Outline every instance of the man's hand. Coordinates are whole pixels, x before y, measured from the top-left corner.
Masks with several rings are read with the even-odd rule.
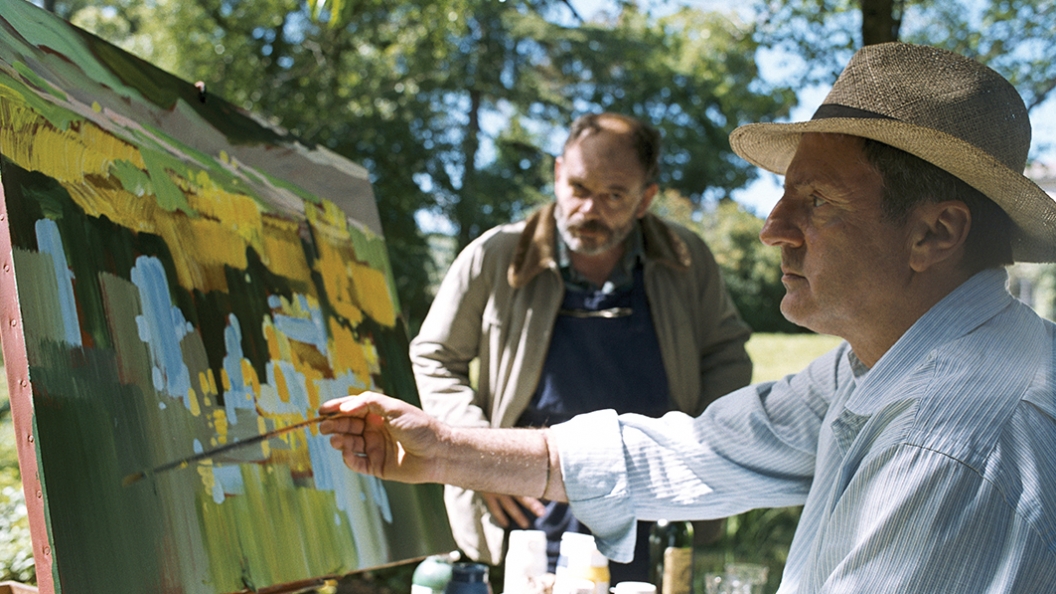
[[[518,502],[526,508],[537,518],[547,510],[540,500],[532,497],[520,497],[491,493],[480,493],[488,508],[497,524],[504,528],[509,528],[511,520],[523,529],[531,528],[531,521],[524,513]]]
[[[436,473],[442,470],[437,463],[437,453],[441,451],[446,438],[447,427],[421,410],[402,401],[372,392],[330,400],[320,407],[320,414],[337,414],[336,418],[325,420],[320,425],[321,433],[329,435],[331,446],[342,452],[344,462],[351,470],[385,479],[409,483],[438,482]]]
[[[563,501],[566,496],[557,452],[551,450],[545,430],[451,427],[403,401],[372,392],[327,401],[319,410],[322,415],[336,415],[320,424],[320,432],[329,436],[331,445],[342,453],[345,464],[353,471],[403,483],[439,483],[455,485],[479,492],[502,493],[529,497],[523,499],[533,511],[542,507],[533,497],[544,496],[550,500]]]

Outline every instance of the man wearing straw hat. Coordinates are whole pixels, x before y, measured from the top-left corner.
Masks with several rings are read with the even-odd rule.
[[[451,482],[482,489],[568,500],[611,558],[626,559],[636,518],[715,518],[759,507],[804,504],[779,592],[1056,592],[1056,328],[1006,293],[1005,262],[1056,260],[1056,203],[1023,175],[1031,130],[1021,98],[1003,78],[976,62],[940,49],[894,43],[866,47],[856,54],[810,122],[744,125],[731,135],[731,144],[744,159],[785,176],[785,191],[760,233],[763,242],[782,248],[785,317],[817,331],[842,336],[846,342],[792,377],[739,390],[721,398],[695,419],[675,412],[657,420],[597,411],[543,431],[467,430],[444,426],[404,403],[377,395],[331,401],[322,410],[348,415],[323,426],[352,469],[397,480]]]

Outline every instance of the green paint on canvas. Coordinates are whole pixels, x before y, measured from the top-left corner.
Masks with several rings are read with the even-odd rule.
[[[21,62],[16,60],[12,65],[17,72],[21,75],[29,82],[38,88],[58,99],[65,101],[67,98],[66,94],[52,85],[47,81],[35,73],[31,69]]]
[[[6,20],[13,24],[17,23],[19,33],[33,48],[44,47],[53,55],[52,59],[72,61],[83,73],[87,79],[106,85],[116,90],[124,89],[126,93],[132,94],[114,73],[96,60],[77,29],[57,18],[41,18],[41,10],[28,2],[6,2],[3,9]]]
[[[50,123],[59,130],[67,130],[72,122],[84,121],[82,117],[70,111],[57,106],[41,98],[37,94],[20,82],[3,76],[0,80],[0,100],[20,103],[27,106],[44,117]]]
[[[58,291],[51,255],[15,248],[12,252],[15,268],[19,273],[18,281],[20,289],[24,287],[28,294],[33,294],[36,302],[22,310],[23,323],[27,333],[27,344],[36,344],[43,340],[57,341],[62,339],[65,333],[58,297]],[[34,353],[30,352],[30,363],[34,362]]]
[[[186,177],[186,168],[184,164],[162,153],[153,150],[143,149],[140,153],[147,168],[159,206],[170,211],[180,210],[188,213],[193,212],[184,194],[169,176],[168,171]]]
[[[349,523],[339,514],[332,494],[295,487],[287,468],[279,466],[243,464],[240,469],[246,492],[216,505],[208,496],[200,495],[198,503],[203,525],[208,527],[204,536],[206,549],[212,559],[236,557],[242,562],[214,566],[212,578],[222,591],[294,581],[305,575],[334,575],[355,562],[356,554],[353,535]],[[274,520],[264,523],[255,520],[266,517]]]
[[[140,197],[148,195],[154,194],[154,188],[149,175],[148,175],[132,163],[125,160],[117,160],[111,166],[110,173],[119,180],[123,188],[130,193]]]

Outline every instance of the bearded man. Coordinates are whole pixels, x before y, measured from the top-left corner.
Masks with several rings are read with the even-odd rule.
[[[728,295],[711,252],[697,235],[647,212],[656,193],[660,134],[640,120],[606,112],[577,118],[554,168],[556,200],[521,222],[491,229],[465,248],[448,272],[410,352],[424,411],[452,425],[479,427],[547,427],[579,414],[604,409],[657,417],[674,410],[697,416],[715,398],[750,382],[751,363],[743,347],[749,335]],[[511,526],[547,531],[552,572],[563,532],[586,530],[563,503],[471,491],[448,486],[444,497],[458,547],[475,560],[500,564],[505,533]],[[646,579],[648,522],[639,527],[634,565],[611,564],[612,582]],[[471,385],[470,361],[479,358],[479,379]],[[713,524],[697,526],[698,538],[715,531]]]

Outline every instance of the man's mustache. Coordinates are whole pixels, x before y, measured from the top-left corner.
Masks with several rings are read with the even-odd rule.
[[[571,232],[610,232],[613,230],[599,220],[589,220],[581,223],[568,224],[567,230]]]

